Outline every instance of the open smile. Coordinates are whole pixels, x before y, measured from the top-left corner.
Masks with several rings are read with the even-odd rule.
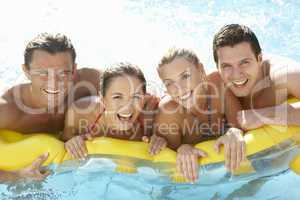
[[[182,96],[178,98],[182,101],[185,101],[189,99],[192,95],[192,93],[194,92],[190,91],[186,93]]]
[[[123,122],[128,122],[132,120],[133,114],[134,113],[124,114],[118,113],[120,114],[117,114],[118,119]]]
[[[59,90],[45,89],[42,90],[48,94],[52,94],[50,95],[57,94],[61,91]]]
[[[242,80],[238,80],[232,81],[233,85],[237,87],[241,87],[247,84],[249,80],[250,79],[244,79]]]

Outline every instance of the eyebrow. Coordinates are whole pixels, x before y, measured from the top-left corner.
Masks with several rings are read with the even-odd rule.
[[[118,92],[114,93],[111,94],[113,95],[124,95],[122,93]]]
[[[133,95],[140,95],[144,94],[140,92],[137,92],[133,93]]]
[[[222,65],[220,66],[228,65],[232,66],[230,65],[232,64],[224,62],[220,64]]]
[[[240,61],[240,62],[250,60],[252,60],[252,58],[245,58]]]
[[[252,58],[247,57],[242,59],[238,62],[240,63],[247,60],[252,60]],[[226,65],[233,65],[230,63],[225,62],[221,63],[221,66]]]

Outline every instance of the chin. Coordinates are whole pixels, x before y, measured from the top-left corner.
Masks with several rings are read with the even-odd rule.
[[[190,98],[190,100],[186,102],[182,102],[180,103],[185,109],[189,110],[194,108],[195,107],[196,107],[195,103],[192,98],[191,100]]]
[[[130,125],[121,125],[119,128],[120,131],[127,131],[131,129],[133,127]]]
[[[244,98],[242,97],[247,97],[251,94],[248,92],[244,91],[240,91],[232,90],[235,96],[237,97]]]

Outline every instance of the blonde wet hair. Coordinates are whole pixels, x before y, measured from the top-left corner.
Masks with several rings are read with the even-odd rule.
[[[191,49],[180,48],[172,47],[174,48],[170,48],[165,54],[160,61],[158,65],[158,68],[162,67],[162,66],[170,63],[176,59],[179,58],[183,58],[185,59],[196,66],[200,65],[198,64],[200,63],[198,58],[194,51],[190,50]]]
[[[165,65],[170,63],[179,58],[183,58],[198,68],[199,64],[201,64],[198,57],[194,51],[190,49],[183,48],[179,48],[173,47],[168,50],[161,59],[158,65],[158,69]],[[203,82],[207,83],[207,77],[204,68],[199,68],[199,69],[201,73],[201,78]],[[205,84],[206,85],[202,88],[206,91],[207,89],[207,85]]]

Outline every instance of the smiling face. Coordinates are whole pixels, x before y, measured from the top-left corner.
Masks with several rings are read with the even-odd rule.
[[[141,111],[144,106],[144,98],[143,83],[137,78],[133,76],[125,75],[121,75],[123,76],[118,76],[113,78],[106,89],[105,94],[103,98],[106,112],[105,118],[110,127],[118,130],[125,131],[133,128],[134,123],[136,122]]]
[[[218,69],[223,79],[227,86],[229,86],[233,93],[238,97],[246,97],[250,96],[252,91],[256,84],[262,76],[262,71],[261,67],[262,63],[262,58],[260,53],[257,59],[251,47],[250,43],[246,42],[242,42],[231,47],[232,46],[226,46],[222,47],[217,50],[218,62]]]
[[[195,105],[197,98],[203,91],[201,86],[203,82],[203,76],[205,76],[202,64],[199,64],[196,66],[183,57],[179,57],[170,62],[159,67],[158,70],[159,75],[165,86],[169,95],[178,103],[187,109],[191,109]]]
[[[41,104],[46,107],[56,107],[60,105],[64,102],[65,97],[68,95],[70,87],[72,84],[73,77],[76,66],[72,60],[71,54],[68,52],[62,52],[51,54],[45,51],[41,50],[34,50],[31,63],[27,66],[22,66],[25,72],[31,81],[32,88],[32,92],[37,101]]]

